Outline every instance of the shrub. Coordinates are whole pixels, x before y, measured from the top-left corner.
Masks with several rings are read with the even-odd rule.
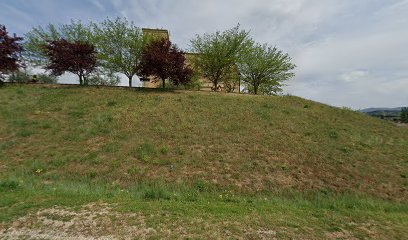
[[[37,77],[36,79],[39,83],[54,84],[58,82],[58,79],[54,76],[53,76],[46,74],[38,74],[36,75]],[[33,76],[35,76],[34,74]]]
[[[20,71],[18,71],[9,75],[8,81],[11,82],[22,83],[29,82],[31,77],[30,76],[28,73]]]
[[[89,77],[88,80],[88,84],[91,85],[110,86],[115,86],[119,84],[120,82],[120,78],[112,73],[108,73],[99,71],[95,74]]]
[[[192,77],[190,82],[183,85],[182,85],[185,89],[192,90],[200,90],[202,85],[200,81],[199,77],[196,73],[195,75],[192,76],[194,77]]]
[[[49,75],[44,73],[38,74],[32,74],[26,71],[17,71],[9,76],[8,81],[11,82],[21,83],[34,82],[45,83],[50,84],[54,84],[58,82],[57,78],[54,76]]]

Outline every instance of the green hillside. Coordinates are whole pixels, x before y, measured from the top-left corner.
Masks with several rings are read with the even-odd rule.
[[[240,237],[249,238],[274,237],[339,238],[365,237],[386,238],[392,231],[393,237],[402,237],[407,234],[408,214],[408,130],[357,112],[332,107],[293,96],[255,96],[231,94],[93,87],[46,87],[35,85],[8,85],[0,89],[0,193],[4,196],[0,201],[0,219],[4,228],[21,216],[55,205],[68,207],[79,206],[93,202],[115,203],[119,212],[151,213],[148,223],[156,232],[145,237],[169,238],[182,235],[167,235],[154,227],[160,226],[175,234],[174,220],[186,228],[186,238],[217,238]],[[219,235],[209,235],[205,227],[197,229],[195,221],[205,222],[207,227],[218,229]],[[153,214],[170,214],[161,222],[154,221]],[[373,224],[373,229],[363,224]],[[224,235],[227,230],[233,235]]]

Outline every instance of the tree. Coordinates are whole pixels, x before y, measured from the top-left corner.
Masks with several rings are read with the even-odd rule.
[[[246,54],[249,46],[253,43],[249,36],[249,32],[244,30],[240,30],[239,25],[223,32],[218,31],[212,34],[205,34],[202,36],[197,35],[195,39],[191,40],[192,51],[199,54],[193,59],[193,64],[197,70],[212,82],[214,90],[218,89],[218,85],[234,66],[241,61],[242,57]]]
[[[165,88],[165,79],[171,80],[174,85],[185,84],[189,83],[193,75],[192,69],[185,64],[185,58],[183,53],[176,45],[172,44],[169,40],[161,39],[162,40],[153,41],[143,50],[141,60],[139,73],[143,76],[147,76],[151,75],[159,78],[162,82],[162,87]]]
[[[2,83],[2,78],[3,78],[2,74],[13,72],[17,70],[21,65],[20,53],[24,50],[23,49],[19,42],[23,39],[18,37],[14,34],[14,36],[9,36],[5,26],[0,24],[0,83]]]
[[[270,47],[266,45],[254,44],[244,57],[242,62],[239,64],[239,68],[241,76],[241,79],[246,88],[250,93],[257,94],[262,93],[260,94],[270,95],[275,94],[281,91],[282,82],[294,76],[292,70],[296,67],[293,63],[292,65],[290,56],[275,47]]]
[[[87,78],[89,74],[95,71],[96,65],[96,53],[95,48],[92,44],[85,42],[78,41],[74,42],[70,42],[64,39],[48,42],[50,43],[44,46],[44,50],[49,62],[48,63],[45,68],[47,70],[51,70],[51,73],[56,76],[59,76],[66,72],[70,72],[79,76],[80,85],[88,84]]]
[[[126,75],[129,81],[129,87],[132,87],[132,78],[137,72],[144,44],[143,32],[132,23],[134,22],[129,23],[126,19],[116,18],[114,21],[107,19],[100,24],[93,24],[96,40],[96,44],[98,51],[98,59],[100,59],[102,66],[112,72],[117,72]]]
[[[30,63],[35,66],[41,66],[46,65],[48,61],[48,57],[43,46],[50,42],[59,40],[64,39],[70,42],[75,42],[79,41],[83,42],[87,42],[95,45],[95,41],[94,34],[90,26],[84,24],[80,21],[71,20],[69,24],[64,24],[57,26],[53,24],[49,24],[45,27],[38,26],[33,28],[32,30],[25,34],[25,40],[23,44],[25,50],[24,55],[25,59]]]
[[[401,110],[401,122],[406,123],[408,123],[408,107],[403,107]]]

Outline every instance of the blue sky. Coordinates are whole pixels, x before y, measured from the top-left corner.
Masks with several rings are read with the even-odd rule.
[[[50,23],[67,23],[71,18],[84,21],[99,21],[109,17],[122,16],[134,21],[139,27],[164,28],[170,31],[172,41],[188,51],[190,39],[197,34],[230,28],[240,23],[242,28],[250,30],[255,40],[277,46],[290,54],[297,65],[296,77],[288,81],[284,92],[337,106],[345,106],[355,108],[408,106],[408,0],[249,0],[245,1],[235,0],[171,0],[128,0],[0,0],[0,23],[6,25],[9,31],[22,35],[33,27]]]

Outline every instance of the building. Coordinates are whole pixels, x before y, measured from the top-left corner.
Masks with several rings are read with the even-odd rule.
[[[170,36],[168,30],[162,29],[158,29],[142,28],[143,35],[146,37],[156,38],[159,39],[163,39],[170,40]]]

